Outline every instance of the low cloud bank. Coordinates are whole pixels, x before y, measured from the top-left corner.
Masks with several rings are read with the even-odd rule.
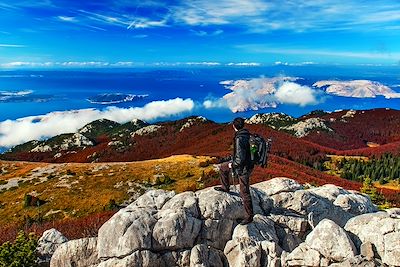
[[[219,82],[226,88],[233,91],[223,96],[223,98],[214,100],[208,99],[202,103],[205,108],[226,107],[235,112],[240,112],[248,110],[256,110],[264,108],[275,108],[280,104],[291,104],[303,106],[319,104],[322,101],[319,97],[320,92],[308,86],[301,85],[295,82],[300,78],[292,77],[276,77],[272,78],[257,78],[246,80],[231,80]]]
[[[70,133],[75,132],[89,122],[103,118],[115,121],[120,123],[124,123],[134,119],[139,119],[147,121],[151,121],[157,119],[166,118],[186,112],[191,111],[194,107],[194,101],[190,99],[175,98],[175,99],[151,102],[142,107],[122,108],[110,107],[103,110],[91,109],[74,110],[72,111],[52,112],[44,115],[26,117],[15,120],[7,120],[0,123],[0,147],[10,147],[32,140],[40,139],[57,135],[64,133]]]

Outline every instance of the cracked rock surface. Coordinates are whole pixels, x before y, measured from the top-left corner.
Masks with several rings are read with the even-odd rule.
[[[237,222],[245,216],[242,202],[240,197],[236,192],[226,193],[209,188],[195,192],[176,193],[160,190],[149,191],[125,208],[121,209],[101,227],[95,240],[68,241],[58,247],[52,259],[52,266],[60,266],[55,262],[62,262],[64,266],[78,266],[79,258],[88,266],[94,267],[117,266],[123,267],[134,266],[194,266],[198,267],[215,266],[275,266],[375,266],[380,263],[390,266],[400,266],[400,220],[397,209],[387,212],[378,212],[368,196],[333,185],[327,185],[316,188],[306,189],[295,181],[287,178],[275,178],[271,180],[252,185],[251,190],[255,214],[253,222],[247,225],[241,225]],[[91,247],[83,247],[89,242]]]

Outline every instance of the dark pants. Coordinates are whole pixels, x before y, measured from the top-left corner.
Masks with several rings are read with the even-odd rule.
[[[250,191],[250,183],[249,179],[251,172],[251,171],[247,173],[242,175],[238,175],[239,182],[240,186],[240,195],[243,201],[244,208],[247,216],[247,218],[252,218],[254,214],[253,211],[252,201]],[[220,169],[220,180],[223,188],[227,190],[229,190],[230,186],[230,180],[232,177],[232,171],[229,167],[229,162],[225,162],[221,164]]]

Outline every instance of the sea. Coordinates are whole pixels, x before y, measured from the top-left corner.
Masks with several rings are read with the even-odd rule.
[[[200,115],[217,122],[227,122],[238,116],[249,117],[256,113],[277,112],[283,112],[292,116],[298,117],[314,110],[333,111],[343,109],[359,109],[386,108],[400,109],[400,99],[387,99],[381,95],[375,98],[353,98],[328,95],[321,104],[302,106],[290,104],[281,104],[274,108],[270,108],[234,113],[227,108],[222,107],[210,109],[205,108],[200,104],[209,99],[219,99],[231,91],[219,83],[225,80],[232,80],[282,76],[300,77],[299,83],[310,86],[316,81],[325,80],[352,80],[363,79],[375,81],[388,86],[396,92],[400,92],[400,66],[365,66],[323,65],[290,66],[286,65],[275,65],[273,66],[242,67],[224,66],[192,67],[149,67],[126,69],[70,69],[50,70],[46,69],[20,70],[0,70],[0,122],[7,120],[15,120],[23,117],[40,115],[55,111],[61,111],[91,108],[102,109],[112,106],[123,108],[134,107],[141,107],[152,101],[165,100],[179,97],[184,99],[190,98],[199,104],[191,111],[178,116],[163,118],[159,120],[172,120],[194,115]]]

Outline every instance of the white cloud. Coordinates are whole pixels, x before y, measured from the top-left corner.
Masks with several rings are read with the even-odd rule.
[[[230,66],[251,66],[249,67],[254,66],[259,66],[262,64],[260,63],[252,62],[248,62],[234,63],[232,62],[225,65]]]
[[[191,111],[194,107],[194,102],[190,99],[185,99],[177,98],[175,99],[151,102],[142,107],[123,108],[111,107],[104,110],[90,109],[57,112],[53,112],[43,115],[26,117],[15,120],[7,120],[0,123],[0,147],[8,147],[32,140],[54,136],[59,134],[75,132],[89,122],[99,119],[104,118],[122,123],[135,119],[139,119],[147,121],[151,121],[172,116]]]
[[[318,92],[307,86],[303,86],[293,82],[284,82],[278,89],[275,94],[278,101],[285,104],[294,104],[302,106],[310,105],[314,105],[318,103],[317,97],[317,93]]]
[[[223,106],[228,108],[233,112],[240,112],[248,110],[256,110],[264,108],[275,108],[280,104],[294,104],[302,106],[317,104],[322,101],[317,90],[315,90],[307,86],[303,86],[294,82],[300,78],[292,77],[276,77],[272,78],[257,78],[246,80],[233,80],[219,82],[226,88],[233,91],[223,96],[223,98],[215,100],[207,100],[202,103],[205,108],[223,107]]]

